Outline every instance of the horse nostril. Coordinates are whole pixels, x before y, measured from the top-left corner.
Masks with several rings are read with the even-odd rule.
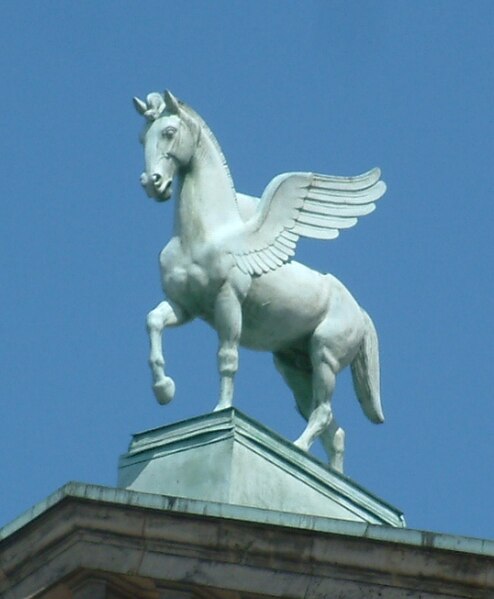
[[[162,177],[160,174],[156,173],[155,173],[151,175],[151,177],[155,185],[160,183],[162,179]]]

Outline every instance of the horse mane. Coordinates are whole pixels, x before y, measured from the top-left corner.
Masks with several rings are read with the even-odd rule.
[[[205,134],[210,140],[221,158],[222,164],[226,172],[236,201],[237,203],[235,187],[232,176],[225,157],[220,145],[212,131],[202,117],[191,107],[180,100],[178,100],[180,107],[193,122],[199,126],[200,135]]]

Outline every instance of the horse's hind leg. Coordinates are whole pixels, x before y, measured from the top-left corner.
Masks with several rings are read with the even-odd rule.
[[[298,410],[305,420],[308,420],[310,413],[312,401],[312,370],[309,363],[309,368],[304,368],[294,362],[293,358],[280,352],[273,354],[274,364],[293,393]]]
[[[310,418],[313,401],[313,379],[312,368],[305,368],[295,365],[294,361],[283,354],[279,353],[274,353],[274,361],[276,366],[285,381],[293,392],[299,412],[308,422]],[[330,466],[340,472],[343,472],[344,439],[344,431],[338,425],[333,415],[329,426],[320,433],[320,439],[327,455]],[[297,442],[298,446],[304,448]]]
[[[323,431],[320,438],[329,459],[330,466],[337,471],[343,473],[344,457],[345,432],[338,424],[333,415],[333,417],[327,430]]]
[[[344,438],[344,432],[337,424],[334,418],[331,405],[331,401],[336,379],[336,374],[339,370],[339,363],[331,351],[328,341],[328,322],[323,322],[315,331],[310,341],[309,349],[312,366],[312,404],[307,426],[303,433],[294,443],[299,447],[307,451],[316,439],[320,436],[324,446],[329,455],[331,467],[341,472],[343,468]]]

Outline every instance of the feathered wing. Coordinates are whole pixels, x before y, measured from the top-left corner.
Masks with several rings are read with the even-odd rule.
[[[339,231],[353,226],[357,223],[359,217],[371,213],[375,208],[375,203],[385,192],[386,186],[380,179],[380,170],[376,168],[357,177],[343,177],[329,176],[310,173],[289,173],[280,175],[274,178],[265,190],[255,214],[246,222],[244,228],[231,242],[229,249],[241,270],[252,275],[260,275],[283,265],[294,255],[297,242],[300,236],[322,239],[334,239],[339,235]]]

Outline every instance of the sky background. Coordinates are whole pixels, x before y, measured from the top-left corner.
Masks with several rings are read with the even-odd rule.
[[[348,373],[339,375],[333,404],[336,416],[347,433],[346,475],[403,511],[411,528],[494,539],[493,247],[494,87],[494,3],[490,1],[362,1],[250,2],[5,1],[0,4],[0,198],[1,314],[0,525],[5,524],[70,480],[114,486],[119,454],[126,451],[132,433],[206,413],[217,402],[216,334],[200,321],[166,332],[168,373],[177,381],[177,396],[169,406],[158,406],[151,392],[144,316],[162,299],[157,256],[170,237],[174,207],[149,200],[138,185],[144,157],[137,138],[143,122],[133,109],[130,98],[167,88],[198,111],[214,131],[227,158],[238,190],[258,196],[274,175],[293,170],[352,176],[379,165],[389,189],[374,213],[332,242],[310,240],[300,242],[296,259],[342,280],[375,321],[380,340],[384,426],[367,422],[355,398]],[[294,440],[305,426],[269,355],[242,350],[234,406],[286,437]]]

